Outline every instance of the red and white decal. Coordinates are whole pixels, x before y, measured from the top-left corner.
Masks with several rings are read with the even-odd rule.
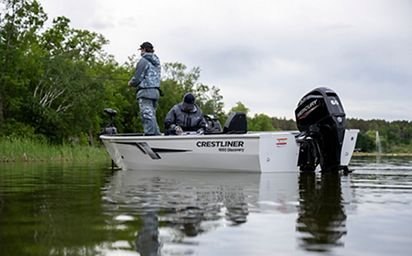
[[[276,146],[282,146],[287,145],[287,142],[288,138],[284,137],[280,137],[282,138],[276,138]]]

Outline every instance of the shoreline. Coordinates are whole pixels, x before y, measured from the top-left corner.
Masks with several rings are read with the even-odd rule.
[[[412,157],[412,153],[377,153],[359,152],[354,152],[353,155],[354,157],[359,156],[364,157],[362,156],[371,157],[376,157],[380,156],[385,157]]]

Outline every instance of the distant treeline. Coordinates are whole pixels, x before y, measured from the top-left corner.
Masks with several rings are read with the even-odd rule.
[[[374,120],[348,119],[348,128],[360,129],[360,132],[358,136],[356,148],[363,152],[375,152],[379,150],[378,147],[379,143],[383,153],[412,153],[412,121],[396,121]]]
[[[27,138],[55,144],[69,144],[92,145],[98,143],[98,134],[107,121],[102,109],[109,107],[118,111],[115,124],[120,132],[133,132],[142,131],[134,89],[128,88],[127,83],[134,71],[137,55],[132,55],[126,63],[120,64],[102,48],[109,42],[102,35],[86,30],[72,28],[67,17],[55,17],[50,27],[43,26],[48,18],[39,2],[35,0],[0,0],[0,138]],[[218,87],[200,83],[200,68],[196,67],[189,69],[182,63],[163,63],[162,68],[162,77],[161,88],[165,96],[160,99],[158,108],[157,117],[162,130],[164,117],[171,107],[182,99],[185,92],[191,91],[196,95],[197,101],[204,113],[216,115],[223,124],[228,114],[224,110],[223,98]],[[412,124],[406,121],[390,122],[379,120],[368,121],[348,119],[349,128],[357,128],[361,130],[357,147],[364,152],[375,152],[376,131],[378,131],[383,150],[389,152],[412,152]],[[259,131],[282,130],[297,130],[294,120],[268,117],[265,113],[247,117],[249,130]],[[240,102],[230,110],[248,113],[249,109]]]
[[[360,130],[357,140],[356,149],[361,152],[376,152],[380,150],[384,153],[412,153],[412,121],[396,121],[374,120],[366,120],[351,118],[347,118],[347,128]],[[295,130],[297,129],[295,121],[291,119],[280,119],[273,116],[272,121],[273,127],[280,130]]]

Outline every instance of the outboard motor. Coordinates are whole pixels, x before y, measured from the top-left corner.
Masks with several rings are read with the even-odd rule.
[[[300,149],[298,161],[298,165],[301,171],[314,171],[319,163],[322,171],[329,171],[341,169],[340,162],[341,153],[345,130],[346,122],[345,113],[341,102],[338,96],[332,89],[321,87],[313,90],[304,96],[299,102],[295,114],[297,126],[301,133],[297,137],[297,141],[300,145]]]
[[[117,113],[116,110],[114,110],[110,108],[105,108],[104,111],[110,118],[110,120],[108,124],[103,128],[100,134],[101,135],[107,134],[108,135],[112,135],[117,133],[117,129],[114,125],[114,118]]]

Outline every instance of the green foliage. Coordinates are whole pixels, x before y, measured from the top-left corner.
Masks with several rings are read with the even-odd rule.
[[[296,124],[295,120],[291,119],[282,118],[272,117],[272,126],[277,130],[298,130]]]
[[[102,49],[109,42],[101,35],[90,31],[72,28],[67,17],[55,17],[50,27],[44,27],[48,17],[37,0],[0,0],[0,134],[13,138],[19,138],[55,144],[92,145],[97,144],[99,131],[107,122],[102,109],[110,107],[118,111],[115,124],[119,132],[134,132],[143,131],[135,96],[135,90],[128,87],[127,82],[133,74],[138,55],[131,55],[127,63],[120,65]],[[167,113],[173,105],[181,101],[186,91],[196,94],[196,103],[200,106],[204,113],[217,115],[221,123],[225,122],[226,114],[223,110],[223,98],[218,87],[200,82],[200,67],[188,69],[183,63],[163,63],[161,88],[165,96],[160,98],[157,115],[159,126],[163,129],[163,121]],[[383,120],[365,120],[349,119],[348,127],[360,129],[357,147],[366,152],[376,151],[376,130],[379,134],[384,152],[410,152],[412,143],[412,123],[407,121],[387,122]],[[248,117],[249,130],[263,131],[280,130],[296,130],[295,121],[268,116],[264,114],[256,114],[252,117]],[[249,113],[250,109],[239,101],[230,111]]]
[[[274,131],[275,129],[272,125],[272,118],[264,114],[255,114],[253,118],[249,120],[248,121],[248,130],[253,131]]]
[[[348,119],[348,128],[359,129],[360,131],[357,142],[357,148],[364,152],[376,152],[376,146],[377,134],[382,146],[382,152],[391,153],[411,153],[412,137],[412,121],[393,121],[391,122],[383,120],[372,120],[352,119]]]
[[[368,134],[362,131],[360,131],[359,135],[358,133],[356,148],[362,151],[367,152],[374,152],[376,147],[375,140],[375,138],[371,137],[369,132],[369,134]]]
[[[70,20],[64,17],[59,17],[54,20],[51,28],[44,29],[43,24],[47,20],[47,16],[37,1],[13,0],[2,0],[5,9],[0,20],[0,54],[5,57],[0,58],[0,123],[6,124],[11,122],[22,123],[33,128],[35,134],[42,134],[51,141],[61,143],[75,137],[81,137],[81,134],[88,133],[92,144],[101,125],[101,112],[103,108],[105,95],[105,81],[100,78],[109,75],[103,72],[103,67],[112,64],[110,57],[104,53],[103,47],[107,42],[103,36],[84,30],[75,29],[70,27]],[[7,125],[2,125],[3,133],[7,133]]]
[[[32,138],[40,137],[45,138],[50,142],[59,144],[76,141],[82,145],[85,137],[90,145],[96,143],[98,134],[107,121],[104,116],[103,109],[109,107],[118,111],[115,124],[120,132],[134,132],[143,130],[135,97],[135,90],[128,87],[127,82],[133,73],[137,59],[136,55],[132,55],[127,63],[120,65],[104,52],[103,46],[109,42],[101,35],[89,31],[72,28],[67,17],[55,17],[50,27],[44,28],[47,17],[37,0],[2,0],[3,6],[0,22],[0,73],[0,128],[3,134],[23,135]],[[214,86],[209,86],[199,82],[200,68],[196,67],[189,70],[182,63],[164,63],[163,68],[163,76],[161,87],[165,95],[159,102],[157,117],[162,128],[164,118],[171,107],[181,100],[185,92],[193,92],[197,97],[197,103],[206,114],[213,113],[224,119],[223,99],[218,88]]]
[[[159,122],[159,126],[163,129],[163,120],[170,109],[177,103],[181,102],[185,93],[192,92],[196,98],[196,102],[205,114],[214,114],[222,121],[225,116],[223,109],[224,106],[223,101],[223,97],[219,94],[220,90],[214,86],[211,87],[199,82],[200,72],[200,68],[193,68],[188,71],[186,65],[179,63],[165,63],[163,66],[163,80],[161,83],[161,89],[165,95],[160,100],[157,115]]]
[[[31,62],[30,57],[32,54],[37,52],[37,33],[43,25],[47,18],[47,16],[37,1],[2,0],[3,8],[0,13],[0,106],[0,124],[8,117],[15,116],[14,114],[21,108],[24,103],[24,97],[27,93],[26,87],[29,80],[26,76],[26,65]]]
[[[239,102],[237,102],[235,106],[230,109],[230,112],[238,112],[245,113],[247,116],[249,112],[249,110],[243,103]]]

